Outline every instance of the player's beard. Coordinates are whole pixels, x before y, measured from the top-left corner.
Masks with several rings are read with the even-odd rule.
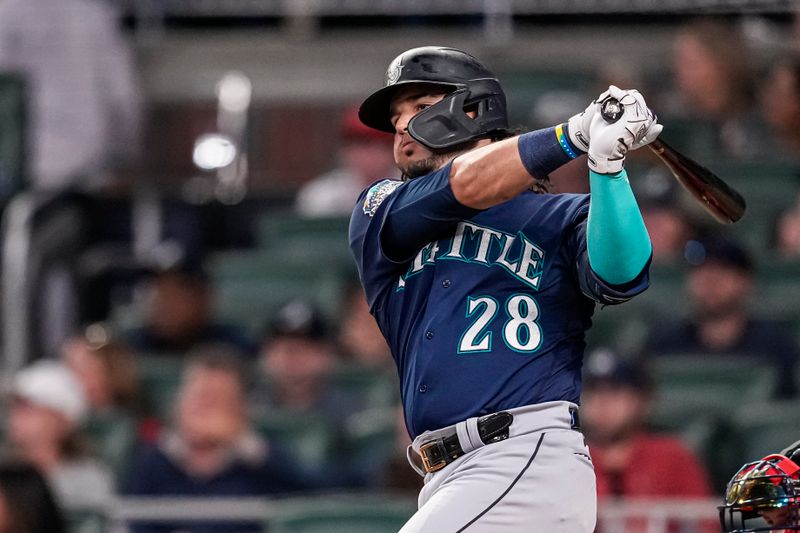
[[[472,149],[476,146],[477,142],[470,142],[467,144],[461,144],[454,149],[452,148],[445,151],[437,151],[428,157],[421,160],[410,162],[404,165],[399,165],[398,167],[402,174],[402,180],[407,180],[414,179],[429,174],[445,165],[450,160]]]
[[[450,158],[455,156],[452,154],[435,154],[422,160],[414,161],[399,167],[404,180],[409,180],[429,174],[444,165]]]

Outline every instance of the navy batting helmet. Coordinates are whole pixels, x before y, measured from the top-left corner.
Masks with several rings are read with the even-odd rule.
[[[385,86],[371,94],[362,104],[359,110],[359,117],[364,124],[378,130],[394,133],[395,129],[391,123],[390,104],[395,93],[404,86],[415,83],[433,84],[442,87],[448,94],[443,100],[417,114],[408,124],[408,132],[415,140],[431,149],[439,150],[452,148],[477,139],[502,136],[509,130],[505,95],[496,77],[473,56],[457,49],[444,47],[427,46],[409,50],[396,57],[387,69]],[[467,115],[469,111],[475,112],[474,118]]]
[[[722,529],[727,533],[744,533],[768,531],[777,532],[800,531],[800,467],[795,462],[783,455],[775,454],[745,465],[738,471],[727,485],[724,505],[719,507]]]

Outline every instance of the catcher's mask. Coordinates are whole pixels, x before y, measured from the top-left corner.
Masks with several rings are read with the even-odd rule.
[[[453,48],[427,46],[409,50],[396,57],[387,68],[385,86],[371,94],[362,104],[359,110],[359,117],[364,124],[381,131],[396,133],[391,121],[390,103],[396,92],[404,86],[416,83],[434,84],[441,87],[447,94],[442,100],[418,113],[408,124],[408,132],[416,141],[434,151],[447,151],[481,138],[495,138],[505,136],[508,130],[508,123],[505,94],[496,77],[474,57],[464,52]],[[469,117],[468,112],[475,112],[475,117]]]
[[[757,461],[746,464],[733,476],[726,488],[724,505],[719,507],[720,519],[723,531],[727,533],[744,533],[768,531],[778,531],[793,532],[800,531],[800,466],[783,455],[774,454]]]

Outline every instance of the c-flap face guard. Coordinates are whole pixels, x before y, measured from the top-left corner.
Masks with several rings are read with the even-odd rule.
[[[412,138],[432,150],[441,150],[451,148],[485,136],[492,131],[508,129],[508,122],[506,117],[504,96],[498,82],[494,79],[472,80],[469,87],[461,88],[445,96],[442,100],[418,113],[409,123],[408,131]],[[464,108],[477,105],[475,118],[470,117]]]

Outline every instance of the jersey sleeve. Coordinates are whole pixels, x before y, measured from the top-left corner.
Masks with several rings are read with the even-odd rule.
[[[377,296],[405,270],[407,264],[424,245],[452,233],[459,221],[473,216],[481,211],[465,206],[457,201],[450,186],[449,177],[452,162],[431,174],[405,182],[394,180],[383,180],[366,189],[359,197],[351,218],[349,233],[350,246],[371,308],[376,304]]]
[[[567,243],[567,250],[574,258],[575,274],[582,293],[587,297],[602,305],[613,305],[625,302],[647,289],[649,285],[649,268],[652,256],[648,260],[642,270],[634,279],[627,283],[619,285],[610,284],[602,279],[590,266],[588,257],[586,232],[587,224],[588,204],[574,216],[572,230]]]

